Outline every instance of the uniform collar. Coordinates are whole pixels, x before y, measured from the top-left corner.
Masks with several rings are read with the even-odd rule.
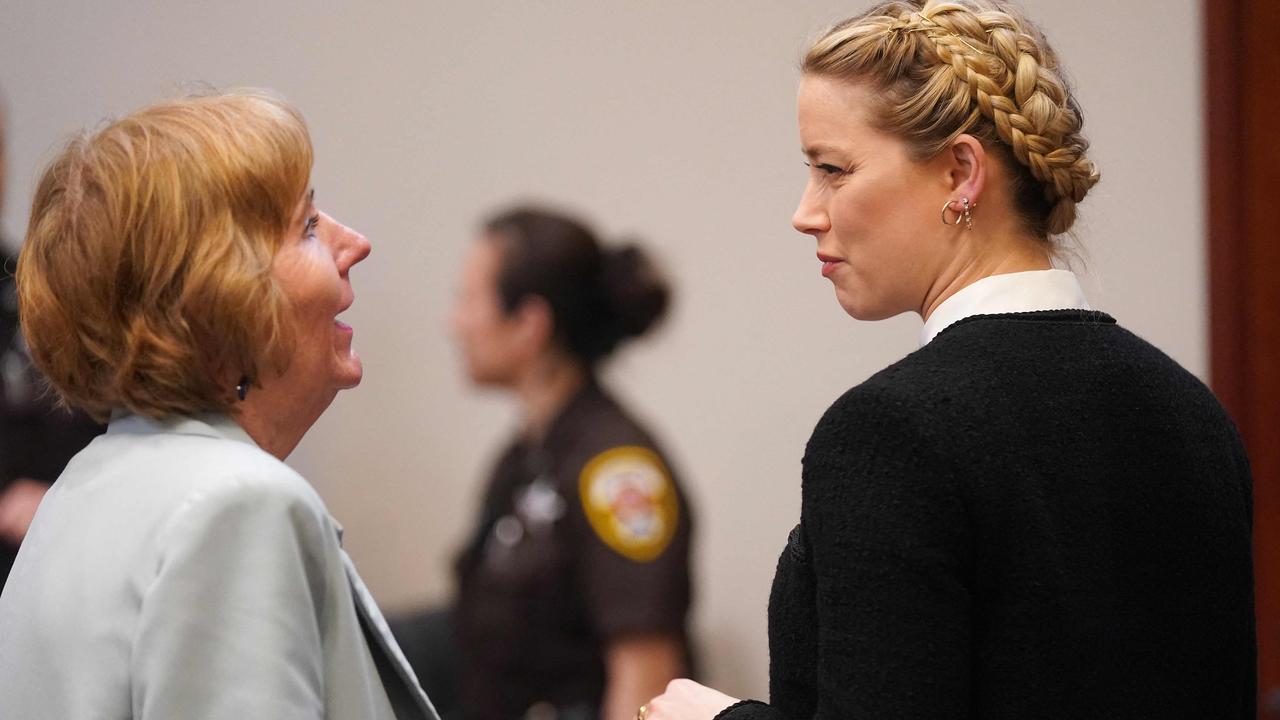
[[[553,452],[563,442],[573,442],[581,432],[581,425],[574,420],[588,409],[602,401],[607,402],[607,397],[594,376],[588,376],[582,385],[563,407],[548,426],[539,444],[542,449]]]
[[[1074,309],[1092,310],[1074,273],[1068,270],[1052,269],[995,275],[978,280],[957,292],[938,306],[926,321],[921,331],[920,342],[922,348],[947,327],[962,319],[976,315]]]

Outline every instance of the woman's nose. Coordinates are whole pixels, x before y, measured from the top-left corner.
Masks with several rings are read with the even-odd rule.
[[[810,185],[806,187],[792,218],[793,227],[799,232],[810,235],[816,235],[829,230],[829,218],[824,207],[818,201],[817,194]]]
[[[343,227],[350,236],[350,242],[352,257],[351,264],[353,265],[365,259],[371,252],[371,242],[362,234],[350,228]]]
[[[334,249],[340,268],[345,270],[365,259],[371,253],[371,243],[365,236],[351,228],[344,225],[330,216],[324,215],[324,219],[333,224],[336,241]]]

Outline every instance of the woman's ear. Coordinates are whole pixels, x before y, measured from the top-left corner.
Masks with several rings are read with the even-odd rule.
[[[956,198],[965,197],[973,204],[977,204],[985,188],[987,178],[989,157],[986,150],[978,139],[966,133],[956,137],[944,153],[947,164],[948,180],[952,192]]]
[[[522,352],[531,357],[537,356],[550,344],[554,335],[554,317],[549,303],[542,297],[535,295],[529,295],[522,299],[516,309],[514,315],[517,331],[517,339]]]

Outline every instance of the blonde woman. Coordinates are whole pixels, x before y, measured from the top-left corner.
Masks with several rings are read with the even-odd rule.
[[[1254,718],[1255,657],[1250,538],[1251,482],[1247,459],[1232,424],[1208,389],[1164,354],[1089,306],[1071,272],[1051,268],[1059,242],[1098,175],[1081,132],[1081,113],[1042,34],[1009,6],[994,0],[886,2],[829,30],[805,55],[798,104],[800,139],[811,173],[793,225],[815,240],[822,271],[849,316],[870,321],[914,311],[924,319],[920,349],[841,396],[819,421],[804,455],[801,516],[779,560],[769,608],[770,702],[740,701],[689,681],[677,681],[638,713],[647,720],[810,718]]]
[[[355,300],[348,272],[371,251],[367,239],[318,210],[310,183],[312,148],[304,120],[293,107],[264,94],[246,93],[183,99],[146,107],[68,145],[42,174],[17,272],[23,325],[33,358],[65,401],[111,423],[106,433],[73,458],[38,510],[0,601],[0,718],[350,718],[394,718],[387,695],[413,696],[416,717],[436,718],[340,544],[340,529],[310,485],[282,462],[340,390],[355,387],[363,375],[351,328],[337,318]]]

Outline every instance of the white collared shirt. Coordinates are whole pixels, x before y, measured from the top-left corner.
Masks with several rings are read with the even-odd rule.
[[[1090,306],[1074,273],[1068,270],[1053,269],[994,275],[981,279],[960,290],[940,304],[929,317],[922,328],[920,346],[924,346],[947,327],[964,318],[976,315],[1070,309],[1091,310]]]

